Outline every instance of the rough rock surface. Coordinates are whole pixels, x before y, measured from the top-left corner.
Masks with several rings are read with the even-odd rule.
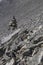
[[[43,22],[42,21],[40,18],[41,15],[37,18],[32,19],[34,20],[30,26],[30,28],[28,24],[28,23],[24,25],[23,23],[23,26],[21,26],[17,29],[12,32],[12,33],[7,36],[2,38],[1,40],[0,51],[0,65],[43,65],[43,25],[39,22]],[[35,21],[35,25],[34,23]],[[37,24],[38,24],[39,24],[38,26]],[[37,26],[36,28],[36,24]]]

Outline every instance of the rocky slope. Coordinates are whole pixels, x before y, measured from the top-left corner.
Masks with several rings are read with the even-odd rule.
[[[30,25],[29,27],[29,23],[24,24],[19,27],[17,27],[19,28],[15,30],[11,33],[5,37],[4,36],[1,40],[0,49],[0,65],[43,65],[43,24],[39,23],[43,21],[43,17],[42,19],[43,15],[42,16],[43,12],[42,14],[37,17],[37,16],[33,19],[30,20],[33,21]],[[36,25],[37,25],[37,26],[36,27]]]

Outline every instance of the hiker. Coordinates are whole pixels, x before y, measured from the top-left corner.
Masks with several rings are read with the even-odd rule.
[[[16,27],[17,29],[17,22],[15,16],[12,17],[14,18],[10,21],[9,26],[9,31],[11,27],[13,31]]]

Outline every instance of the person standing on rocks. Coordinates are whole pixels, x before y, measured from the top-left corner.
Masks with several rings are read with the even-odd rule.
[[[13,30],[17,28],[17,22],[15,16],[13,16],[13,18],[9,23],[9,29],[8,29],[9,31],[12,27],[12,31]]]

